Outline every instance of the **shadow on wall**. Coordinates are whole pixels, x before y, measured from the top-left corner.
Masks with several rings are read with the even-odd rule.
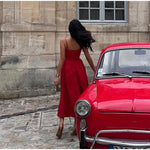
[[[11,56],[13,57],[8,57],[1,61],[0,67],[1,67],[6,64],[16,64],[20,62],[19,58],[16,56]]]

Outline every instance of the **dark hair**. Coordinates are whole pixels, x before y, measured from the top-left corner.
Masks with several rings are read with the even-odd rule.
[[[78,44],[79,44],[81,48],[90,48],[91,50],[92,52],[93,50],[91,46],[92,43],[95,42],[95,41],[92,36],[90,31],[87,31],[85,27],[81,24],[79,20],[75,19],[74,19],[70,22],[69,26],[69,30],[71,37],[75,39]]]

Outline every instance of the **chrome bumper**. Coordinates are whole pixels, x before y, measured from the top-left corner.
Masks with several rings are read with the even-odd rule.
[[[95,144],[95,143],[103,145],[115,145],[125,147],[141,148],[143,148],[150,147],[150,140],[138,140],[122,139],[112,139],[98,136],[102,133],[117,133],[121,132],[120,133],[124,132],[129,133],[139,133],[150,134],[150,131],[144,130],[135,130],[127,129],[124,129],[120,130],[101,130],[98,132],[97,133],[95,137],[90,137],[86,135],[85,130],[84,131],[84,138],[86,142],[88,142],[92,143],[91,149]],[[82,132],[83,134],[83,129]]]

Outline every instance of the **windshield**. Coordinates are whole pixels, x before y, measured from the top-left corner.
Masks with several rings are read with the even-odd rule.
[[[150,78],[150,49],[136,48],[138,49],[129,49],[115,50],[109,51],[104,53],[100,62],[99,67],[97,73],[97,78],[101,77],[124,76],[128,76],[126,75],[133,76],[149,76]]]

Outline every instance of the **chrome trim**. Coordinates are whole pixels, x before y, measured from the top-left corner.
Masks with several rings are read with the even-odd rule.
[[[83,130],[87,128],[86,120],[85,119],[81,119],[80,124],[80,130]]]
[[[117,133],[122,132],[135,133],[139,133],[150,134],[150,131],[144,130],[139,130],[125,129],[122,129],[118,130],[102,130],[98,131],[95,137],[89,137],[86,135],[85,134],[85,139],[87,142],[91,142],[92,144],[91,148],[93,148],[93,147],[95,144],[96,143],[104,145],[112,145],[127,146],[136,148],[136,147],[140,148],[141,146],[141,148],[146,147],[150,147],[150,140],[138,140],[122,139],[113,139],[102,137],[98,137],[98,135],[100,135],[102,133]]]

